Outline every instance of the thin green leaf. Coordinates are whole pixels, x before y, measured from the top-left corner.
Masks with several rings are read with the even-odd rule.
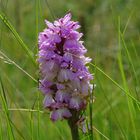
[[[19,35],[16,31],[13,26],[7,18],[2,12],[0,15],[0,18],[6,26],[6,27],[10,28],[9,29],[15,37],[16,39],[25,51],[29,57],[32,61],[35,66],[36,66],[36,62],[33,56],[33,53],[32,52],[28,47],[23,41]]]
[[[104,75],[110,80],[119,88],[128,96],[136,103],[139,105],[140,105],[140,103],[136,98],[131,95],[123,88],[115,81],[103,71],[97,66],[91,63],[89,63],[90,65],[94,67]]]

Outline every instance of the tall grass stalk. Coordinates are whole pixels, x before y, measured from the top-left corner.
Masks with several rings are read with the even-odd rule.
[[[94,67],[105,76],[111,81],[112,81],[112,83],[118,87],[120,89],[130,98],[137,104],[140,105],[140,102],[134,97],[129,93],[115,81],[107,74],[101,69],[96,65],[92,64],[94,63],[89,63],[94,69]]]
[[[90,101],[89,106],[89,116],[90,120],[89,118],[90,122],[90,140],[93,140],[93,121],[92,123],[93,119],[93,112],[92,114],[93,108],[93,90],[92,93],[90,96],[90,100],[89,103]],[[94,85],[93,86],[94,88]]]
[[[3,135],[2,124],[3,126],[2,122],[2,120],[1,116],[2,118],[2,113],[0,113],[0,140],[3,140]]]
[[[40,0],[36,0],[35,2],[36,10],[36,48],[38,54],[38,39],[39,25],[39,12],[40,4]],[[39,103],[40,99],[40,94],[41,93],[37,92],[37,107],[38,111],[37,118],[37,138],[40,139],[40,111],[39,113],[40,107],[40,101]],[[38,88],[39,86],[39,80],[38,82]],[[38,75],[38,80],[39,78],[39,73]],[[39,70],[39,65],[38,68]]]
[[[107,102],[109,107],[110,107],[111,111],[116,122],[117,123],[115,123],[119,130],[123,138],[126,139],[126,135],[122,127],[121,128],[121,124],[118,118],[117,119],[117,115],[114,110],[111,103],[110,102],[107,96],[106,95],[100,80],[98,79],[100,78],[97,78],[100,89],[102,92],[106,101]],[[112,137],[111,139],[113,139]],[[116,99],[116,98],[115,97],[115,99]]]
[[[34,140],[33,133],[33,126],[34,128],[33,121],[34,123],[33,118],[33,113],[32,110],[29,114],[30,126],[30,134],[31,140]]]
[[[121,50],[122,50],[121,46],[122,46],[121,42],[121,38],[124,44],[124,39],[121,32],[120,27],[120,18],[118,18],[118,43],[119,41],[118,45],[119,49],[117,50],[119,50],[118,55],[118,62],[121,73],[122,81],[123,79],[123,84],[124,88],[127,92],[128,93],[130,94],[128,85],[126,81],[127,81],[125,74],[124,69],[122,58]],[[127,100],[129,111],[130,118],[132,126],[131,130],[132,132],[132,128],[133,129],[135,140],[137,140],[136,128],[135,126],[134,117],[136,113],[135,110],[133,103],[133,101],[128,98],[128,97],[127,95]],[[127,54],[129,54],[127,49],[125,45],[125,49],[127,53]],[[129,55],[128,55],[130,63],[132,64],[131,60]],[[133,70],[134,70],[133,64],[132,66]]]
[[[12,126],[11,123],[10,118],[9,114],[10,115],[9,113],[8,106],[6,98],[6,95],[3,83],[2,84],[1,74],[0,77],[0,98],[2,105],[2,106],[4,110],[6,120],[8,132],[8,137],[9,135],[8,139],[11,140],[15,140],[15,139]]]
[[[6,24],[6,26],[12,33],[15,37],[16,39],[25,51],[26,53],[29,57],[35,66],[36,66],[36,61],[35,60],[32,52],[28,47],[23,41],[19,35],[16,31],[13,26],[7,18],[3,13],[0,13],[0,18],[3,22],[5,26]]]
[[[9,64],[12,64],[25,74],[29,77],[35,82],[38,83],[38,81],[26,71],[22,68],[14,61],[12,60],[5,54],[0,50],[0,59],[4,60],[2,61]]]

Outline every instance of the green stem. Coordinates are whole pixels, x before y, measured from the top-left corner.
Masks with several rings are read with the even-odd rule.
[[[80,140],[78,129],[77,120],[78,122],[79,117],[79,113],[74,111],[71,111],[72,115],[72,116],[68,121],[69,126],[71,130],[72,140]]]

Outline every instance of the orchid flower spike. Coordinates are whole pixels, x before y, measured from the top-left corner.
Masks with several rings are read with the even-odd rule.
[[[83,46],[83,42],[79,39],[84,35],[76,30],[81,27],[78,22],[71,21],[71,13],[68,14],[52,23],[46,20],[45,22],[47,26],[44,31],[39,34],[39,47],[38,60],[40,72],[40,83],[39,88],[45,96],[43,103],[45,108],[50,110],[50,120],[54,121],[66,119],[70,119],[77,116],[75,121],[78,121],[79,117],[81,111],[85,110],[88,102],[88,98],[92,90],[92,86],[90,82],[93,78],[88,69],[89,68],[85,65],[91,61],[91,59],[84,56],[87,51],[87,49]],[[77,113],[79,115],[74,115]]]

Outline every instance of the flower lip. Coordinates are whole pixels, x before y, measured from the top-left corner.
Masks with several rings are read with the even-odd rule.
[[[61,120],[65,118],[66,119],[71,117],[72,115],[70,111],[66,108],[60,108],[62,109],[53,110],[50,117],[52,121],[55,121],[59,119]]]

